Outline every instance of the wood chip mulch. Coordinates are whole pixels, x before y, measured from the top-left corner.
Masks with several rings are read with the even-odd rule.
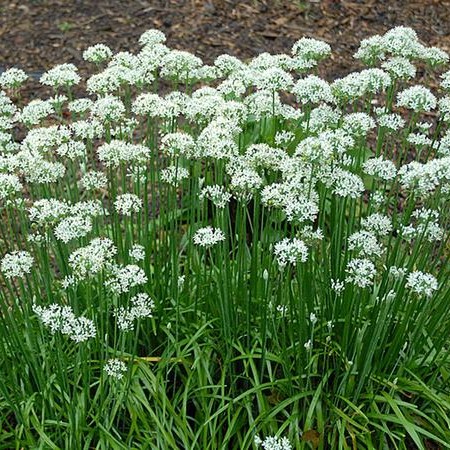
[[[293,43],[302,36],[315,37],[327,41],[333,48],[333,57],[322,65],[320,74],[330,79],[344,75],[359,67],[352,57],[361,39],[385,32],[393,26],[402,25],[413,27],[425,44],[438,46],[450,53],[450,1],[436,0],[370,0],[366,1],[328,0],[137,0],[1,0],[0,5],[0,71],[13,66],[22,68],[38,78],[42,72],[57,64],[70,61],[79,67],[82,74],[87,74],[90,69],[82,59],[82,51],[91,45],[100,42],[107,44],[115,51],[125,50],[136,51],[138,38],[146,29],[157,28],[166,33],[169,47],[192,51],[209,64],[221,53],[228,53],[246,59],[265,51],[276,53],[289,52]]]

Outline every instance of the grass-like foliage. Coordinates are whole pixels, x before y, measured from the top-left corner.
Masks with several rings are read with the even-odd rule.
[[[450,71],[441,75],[440,94],[426,86],[427,75],[447,63],[448,55],[440,49],[423,46],[412,29],[400,27],[363,41],[355,56],[369,68],[329,82],[317,77],[317,65],[332,54],[329,44],[305,37],[295,43],[289,55],[262,54],[247,62],[222,54],[209,66],[190,53],[167,48],[164,34],[154,29],[142,34],[140,53],[114,53],[102,43],[85,50],[84,58],[93,63],[94,74],[83,82],[73,64],[61,64],[42,75],[41,83],[54,89],[54,97],[25,102],[19,92],[28,75],[15,68],[0,75],[0,179],[1,309],[0,448],[95,449],[361,449],[450,448],[449,343],[450,309],[449,255],[450,131]],[[418,72],[424,81],[420,85],[413,81]],[[88,95],[76,99],[85,86]]]

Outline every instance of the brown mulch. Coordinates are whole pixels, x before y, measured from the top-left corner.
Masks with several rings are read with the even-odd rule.
[[[71,62],[78,66],[82,75],[87,76],[92,69],[82,59],[83,50],[98,42],[107,44],[115,51],[138,51],[138,37],[147,29],[157,28],[165,32],[170,47],[194,52],[207,63],[211,63],[219,54],[229,53],[246,60],[264,51],[272,53],[289,53],[292,44],[302,36],[314,37],[327,41],[333,48],[333,56],[320,66],[321,75],[333,79],[361,67],[352,57],[361,39],[384,32],[396,25],[412,26],[425,44],[438,46],[450,53],[450,0],[263,0],[13,0],[0,0],[0,73],[7,68],[15,66],[26,70],[34,78],[22,92],[26,99],[48,94],[37,81],[42,73],[58,63]]]

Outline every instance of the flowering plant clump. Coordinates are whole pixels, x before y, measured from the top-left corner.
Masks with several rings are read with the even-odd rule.
[[[331,81],[319,77],[321,60],[331,57],[331,45],[312,38],[300,38],[286,55],[263,53],[246,62],[225,54],[207,64],[187,51],[170,49],[161,30],[148,30],[139,38],[140,51],[116,53],[103,43],[84,49],[83,58],[92,65],[92,74],[84,81],[74,64],[63,63],[45,72],[40,80],[52,96],[25,102],[20,92],[29,75],[15,67],[0,74],[0,194],[1,366],[2,444],[5,448],[283,449],[304,448],[370,448],[448,447],[450,415],[449,397],[450,253],[450,73],[446,51],[424,45],[414,30],[400,26],[362,41],[354,57],[368,67]],[[438,72],[440,85],[426,82]]]

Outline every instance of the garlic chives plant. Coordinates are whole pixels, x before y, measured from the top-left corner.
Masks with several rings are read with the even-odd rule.
[[[410,442],[422,450],[433,444],[447,449],[450,438],[448,328],[450,324],[449,239],[450,150],[449,107],[450,73],[442,69],[450,59],[445,51],[424,45],[413,30],[399,26],[382,35],[366,38],[354,56],[368,68],[328,82],[318,76],[318,64],[332,53],[329,44],[308,37],[297,40],[288,54],[262,53],[247,62],[222,54],[209,65],[187,51],[169,49],[162,31],[150,30],[141,35],[139,52],[114,52],[103,43],[87,48],[82,57],[93,65],[84,96],[80,96],[82,80],[74,64],[61,64],[43,73],[40,83],[53,89],[53,97],[25,102],[19,95],[28,74],[12,67],[0,76],[0,242],[1,365],[0,394],[2,429],[0,444],[5,448],[291,449],[316,448],[407,448]],[[422,68],[442,72],[439,89],[416,82],[415,76]]]

